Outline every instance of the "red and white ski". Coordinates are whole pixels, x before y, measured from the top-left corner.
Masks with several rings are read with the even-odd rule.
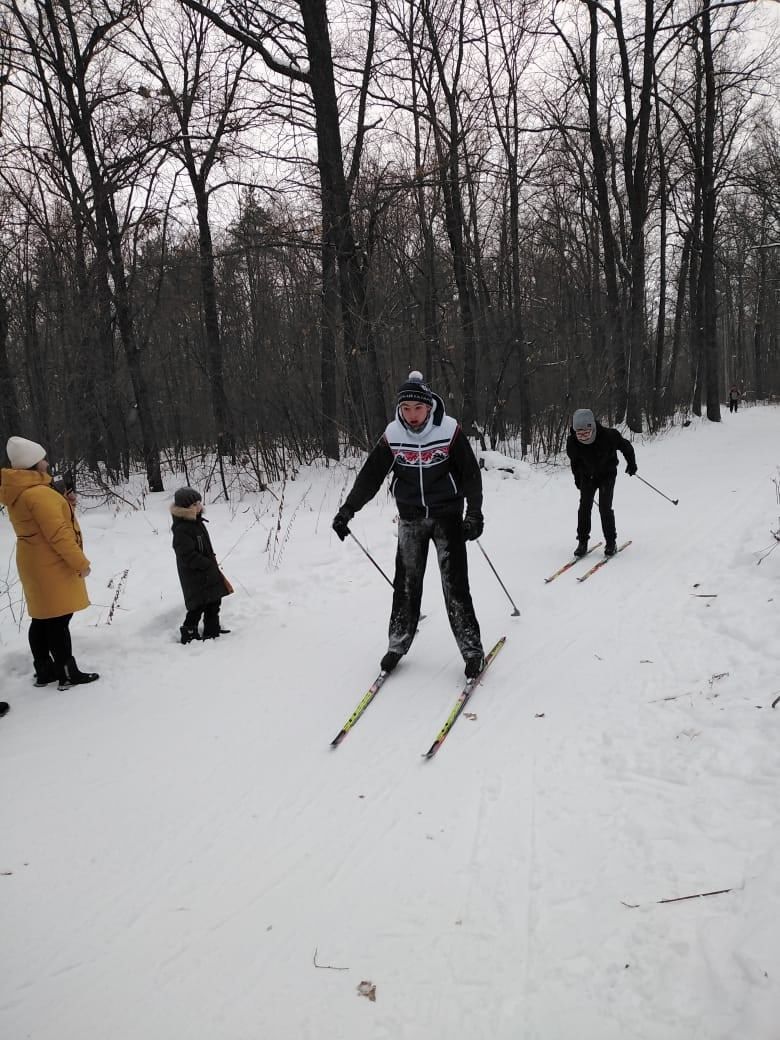
[[[583,575],[577,578],[577,582],[583,582],[611,560],[615,558],[615,556],[629,546],[633,542],[629,540],[618,547],[616,553],[612,556],[606,556],[591,568]]]
[[[603,543],[600,541],[587,550],[583,557],[576,557],[565,564],[550,576],[544,579],[544,583],[549,583],[575,565],[596,549],[600,547]]]

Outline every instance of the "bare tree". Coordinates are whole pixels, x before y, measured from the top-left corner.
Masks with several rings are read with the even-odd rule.
[[[366,286],[363,250],[355,237],[350,199],[359,170],[366,130],[365,103],[372,65],[377,0],[370,0],[366,50],[359,90],[355,134],[348,171],[341,131],[341,108],[337,89],[334,59],[325,0],[291,0],[267,7],[251,2],[229,7],[223,17],[218,10],[192,0],[179,0],[182,4],[204,15],[227,34],[260,54],[270,72],[305,87],[313,108],[322,214],[323,312],[323,415],[328,426],[337,411],[335,365],[330,357],[333,347],[329,301],[333,296],[333,263],[337,268],[340,309],[348,376],[358,375],[358,361],[366,347]],[[357,410],[358,424],[366,440],[369,412],[374,421],[385,412],[377,372],[369,373],[368,393],[364,397],[355,381],[351,385],[352,407]],[[326,450],[331,457],[338,457],[338,440],[334,430],[326,439]]]
[[[141,430],[143,455],[151,491],[163,490],[155,421],[133,311],[123,252],[123,225],[118,193],[132,183],[157,147],[153,139],[153,112],[132,106],[130,93],[120,74],[109,73],[112,40],[131,16],[129,2],[112,9],[101,2],[86,10],[74,9],[68,0],[39,0],[28,6],[9,0],[12,21],[21,38],[13,60],[22,66],[26,54],[29,60],[23,66],[45,116],[47,133],[95,250],[99,290],[105,300],[110,295],[135,396]],[[86,167],[86,182],[81,176],[78,164],[83,160]],[[74,154],[73,143],[78,145],[79,155]]]
[[[241,154],[241,140],[258,122],[257,102],[247,92],[248,47],[230,42],[226,44],[204,15],[181,6],[170,12],[148,9],[140,3],[136,25],[136,38],[139,44],[130,52],[145,70],[173,121],[169,149],[185,170],[194,197],[198,230],[199,267],[207,361],[219,452],[235,455],[235,435],[225,384],[216,282],[214,249],[209,207],[213,193],[225,184],[225,180],[213,185],[213,175]],[[225,170],[222,175],[230,183],[230,175]]]

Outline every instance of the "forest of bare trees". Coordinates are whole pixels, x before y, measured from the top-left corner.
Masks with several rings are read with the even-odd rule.
[[[299,463],[369,446],[384,427],[397,385],[411,368],[421,368],[468,430],[493,446],[538,459],[559,451],[573,407],[584,405],[636,432],[653,431],[690,412],[717,421],[727,387],[735,381],[753,401],[780,396],[780,142],[777,3],[684,0],[268,0],[0,0],[0,440],[15,432],[46,443],[51,454],[117,480],[142,467],[151,490],[162,490],[165,465],[197,449],[248,467],[259,481],[278,476],[290,458]]]

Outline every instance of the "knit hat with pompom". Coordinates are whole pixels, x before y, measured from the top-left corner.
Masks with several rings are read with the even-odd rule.
[[[432,391],[425,381],[421,372],[415,370],[409,373],[407,381],[402,384],[398,391],[397,398],[398,405],[407,402],[412,402],[423,403],[433,408],[434,402],[434,396]]]

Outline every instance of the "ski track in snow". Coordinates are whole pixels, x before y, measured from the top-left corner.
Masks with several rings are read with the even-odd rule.
[[[341,545],[328,527],[353,473],[311,468],[286,485],[284,510],[261,494],[240,507],[211,506],[211,536],[238,593],[224,601],[223,620],[232,633],[213,645],[175,643],[182,613],[164,500],[149,496],[146,514],[103,509],[82,512],[94,607],[73,620],[77,658],[103,673],[99,684],[62,693],[32,689],[25,631],[5,621],[0,634],[2,696],[13,709],[0,723],[0,894],[4,942],[0,976],[0,1035],[8,1040],[172,1040],[677,1040],[780,1040],[778,795],[780,791],[778,644],[780,551],[755,566],[779,513],[774,489],[780,410],[767,406],[636,443],[640,474],[681,502],[676,508],[620,470],[614,501],[619,539],[634,543],[585,583],[575,581],[602,552],[543,585],[575,545],[576,495],[567,466],[485,471],[485,546],[522,613],[517,619],[480,553],[471,551],[472,587],[485,642],[509,635],[501,654],[434,760],[422,760],[462,687],[462,668],[447,622],[433,553],[416,644],[338,750],[328,745],[374,677],[385,642],[390,590],[351,539]],[[391,575],[395,545],[392,504],[382,492],[351,524],[357,537]],[[129,573],[112,624],[105,620],[123,569]],[[361,979],[377,984],[375,1004],[356,994]],[[10,558],[14,541],[3,517],[0,550]],[[722,889],[729,893],[671,903],[658,902]]]

